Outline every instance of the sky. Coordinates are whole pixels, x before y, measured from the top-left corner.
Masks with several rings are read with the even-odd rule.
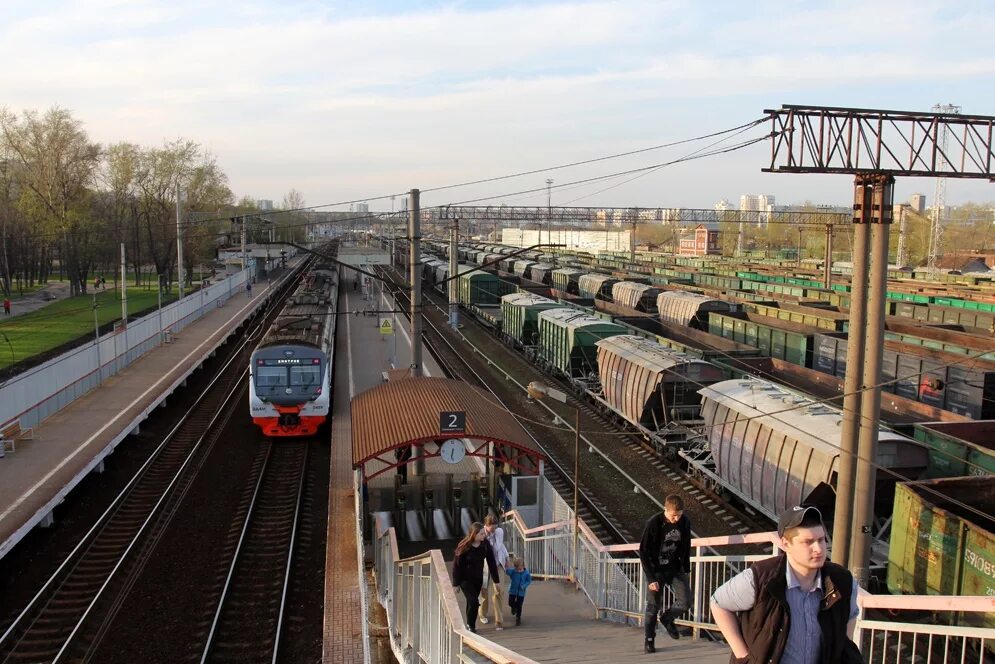
[[[995,5],[988,0],[723,1],[689,0],[410,2],[144,0],[0,0],[0,106],[15,112],[62,107],[71,111],[94,141],[105,145],[125,141],[152,147],[180,138],[195,141],[215,156],[235,195],[279,201],[293,188],[314,206],[368,200],[371,209],[390,210],[390,195],[546,168],[690,139],[744,125],[785,103],[927,111],[936,103],[960,105],[965,113],[995,116]],[[552,172],[426,193],[423,206],[486,199],[479,204],[546,205],[546,178],[553,178],[552,205],[668,207],[707,207],[745,193],[772,193],[780,203],[850,204],[853,179],[844,175],[763,174],[771,149],[766,141],[732,152],[663,167],[641,175],[580,184],[573,182],[672,161],[711,145],[728,147],[765,134],[763,127]],[[995,185],[985,181],[947,181],[947,204],[995,201]],[[922,191],[932,203],[935,181],[907,177],[896,184],[896,203]]]

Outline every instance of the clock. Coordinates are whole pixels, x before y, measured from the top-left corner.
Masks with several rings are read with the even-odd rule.
[[[447,439],[440,445],[440,456],[446,463],[455,464],[463,460],[466,454],[466,448],[463,439]]]

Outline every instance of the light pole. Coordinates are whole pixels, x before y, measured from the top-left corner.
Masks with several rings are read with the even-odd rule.
[[[574,523],[573,528],[573,540],[571,552],[571,582],[577,582],[578,557],[579,549],[579,462],[580,440],[580,409],[568,404],[566,393],[550,387],[539,381],[533,381],[526,387],[529,397],[535,399],[541,399],[548,397],[567,405],[575,410],[575,459],[573,477],[574,481],[573,506]],[[540,515],[542,509],[540,504]]]
[[[95,346],[97,354],[98,384],[102,384],[102,364],[100,347],[99,328],[97,309],[98,309],[97,296],[94,292],[92,307],[94,320],[95,338]]]

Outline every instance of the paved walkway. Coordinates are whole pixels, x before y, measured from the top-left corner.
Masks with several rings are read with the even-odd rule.
[[[493,623],[476,626],[480,635],[533,660],[540,662],[580,664],[614,662],[666,662],[670,664],[728,664],[730,651],[725,646],[688,637],[675,642],[661,629],[656,639],[657,653],[644,654],[642,629],[595,620],[593,607],[582,592],[561,581],[534,581],[529,588],[524,605],[522,626],[515,627],[508,606],[504,606],[505,630],[496,631]]]
[[[11,316],[3,316],[0,320],[13,318],[20,315],[36,311],[47,306],[56,300],[68,298],[70,294],[70,286],[68,282],[54,282],[34,292],[12,300]]]

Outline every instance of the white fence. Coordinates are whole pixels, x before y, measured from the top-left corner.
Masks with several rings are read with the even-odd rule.
[[[376,579],[377,599],[386,611],[391,648],[398,661],[403,663],[422,662],[436,664],[471,662],[485,662],[499,664],[537,664],[468,630],[441,551],[433,550],[415,557],[399,560],[395,530],[391,528],[375,534],[373,545],[374,571]],[[357,506],[362,506],[358,473],[354,483]]]
[[[978,664],[995,661],[995,628],[937,624],[962,619],[980,625],[995,612],[995,598],[979,596],[909,596],[871,595],[862,591],[858,599],[860,610],[854,638],[868,663],[879,664],[958,662],[962,664]],[[647,585],[637,554],[638,544],[604,546],[581,521],[576,554],[576,583],[589,599],[601,619],[641,625]],[[719,633],[709,607],[709,598],[720,585],[754,561],[767,558],[776,553],[775,533],[754,534],[692,539],[692,567],[689,582],[693,591],[690,617],[676,622],[692,628],[697,638],[704,631]],[[546,511],[560,520],[531,529],[514,511],[505,515],[504,524],[509,551],[523,551],[534,577],[548,579],[570,579],[573,557],[573,517],[571,509],[547,482],[542,494],[554,497],[547,500]],[[747,555],[721,553],[722,548],[745,545],[769,545],[771,553]]]
[[[130,321],[127,327],[100,337],[99,342],[89,342],[12,378],[0,385],[0,426],[18,418],[24,427],[32,427],[99,385],[105,379],[114,375],[150,350],[162,344],[168,335],[177,333],[185,327],[200,318],[211,308],[222,306],[231,297],[242,294],[248,272],[242,271],[204,289],[199,290],[144,317]]]

